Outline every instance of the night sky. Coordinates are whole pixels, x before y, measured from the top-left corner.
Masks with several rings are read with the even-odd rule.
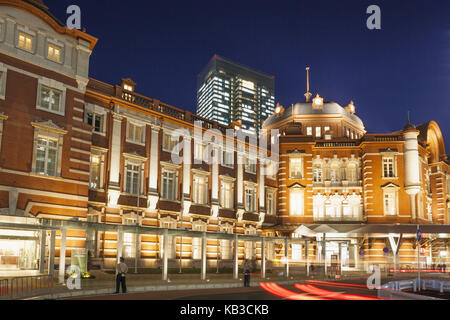
[[[117,1],[113,0],[44,0],[52,13],[65,23],[67,18],[66,7],[72,4],[78,4],[82,11],[82,27],[99,39],[91,60],[91,77],[116,85],[122,77],[131,77],[137,84],[136,91],[178,107],[196,112],[196,77],[215,53],[224,57],[262,72],[275,76],[276,101],[287,107],[293,103],[303,101],[306,88],[305,66],[311,66],[311,93],[318,93],[329,101],[335,101],[344,106],[354,99],[358,114],[365,123],[367,131],[381,133],[401,130],[407,122],[407,111],[411,109],[411,122],[417,125],[435,119],[443,132],[449,154],[450,146],[450,0],[370,0],[259,1],[241,0],[144,1],[140,0]],[[382,14],[382,30],[368,31],[366,8],[372,4],[380,5]]]

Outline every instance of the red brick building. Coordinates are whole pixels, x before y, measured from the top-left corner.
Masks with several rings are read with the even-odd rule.
[[[403,264],[414,264],[414,226],[420,223],[429,236],[423,246],[427,248],[428,264],[449,259],[443,253],[448,251],[448,229],[450,209],[449,164],[441,131],[435,121],[416,127],[409,125],[397,132],[385,134],[368,134],[352,103],[345,108],[319,99],[297,104],[285,110],[280,105],[276,114],[266,121],[265,130],[280,129],[279,172],[272,176],[263,174],[262,159],[249,160],[246,153],[237,150],[237,138],[225,147],[214,143],[209,144],[225,160],[218,164],[173,163],[170,152],[176,143],[171,134],[181,128],[194,137],[195,121],[202,121],[202,131],[212,130],[226,142],[228,128],[136,92],[136,84],[130,79],[122,79],[119,85],[108,84],[89,77],[89,58],[97,42],[96,38],[81,31],[69,29],[52,16],[42,1],[0,0],[0,224],[0,268],[43,269],[44,250],[38,251],[49,241],[48,261],[60,263],[59,256],[71,257],[73,249],[87,249],[91,258],[109,269],[121,254],[141,268],[159,266],[164,250],[163,236],[159,232],[139,234],[119,231],[118,226],[135,226],[146,230],[186,228],[191,231],[306,239],[311,242],[307,254],[304,245],[291,243],[287,253],[293,263],[305,261],[307,256],[317,262],[328,261],[337,254],[343,267],[353,269],[372,263],[390,263],[392,259]],[[225,237],[221,240],[208,239],[205,247],[208,266],[214,266],[220,260],[225,264],[236,259],[262,259],[262,254],[276,265],[286,252],[285,247],[270,243],[239,241],[236,251],[232,241]],[[166,237],[169,265],[176,266],[180,257],[185,266],[191,266],[202,260],[202,240],[196,237]],[[13,229],[14,224],[36,223],[36,218],[82,226],[78,228],[54,228],[48,240],[46,231]],[[195,139],[178,140],[194,152],[182,154],[184,160],[195,160],[208,144],[197,144]],[[382,252],[389,247],[391,255]],[[398,247],[397,234],[402,234]]]

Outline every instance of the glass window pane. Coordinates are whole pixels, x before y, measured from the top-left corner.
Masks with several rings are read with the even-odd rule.
[[[42,87],[41,90],[41,107],[46,109],[50,109],[50,91],[48,88],[44,87]]]
[[[49,149],[48,151],[47,168],[47,174],[50,176],[56,176],[57,160],[57,150],[53,149]]]

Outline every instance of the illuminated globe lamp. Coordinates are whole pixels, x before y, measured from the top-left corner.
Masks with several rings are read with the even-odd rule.
[[[283,106],[279,104],[277,104],[277,105],[274,111],[275,111],[275,115],[278,117],[282,115],[283,114],[285,110]]]
[[[317,95],[313,100],[313,109],[322,109],[324,104],[324,100],[318,93]]]

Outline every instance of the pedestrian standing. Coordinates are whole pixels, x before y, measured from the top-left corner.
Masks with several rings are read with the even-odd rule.
[[[128,267],[125,263],[125,260],[122,256],[120,259],[120,263],[117,264],[116,269],[116,294],[120,294],[120,286],[122,286],[122,293],[126,293],[127,292],[126,283],[126,275],[128,271]]]

